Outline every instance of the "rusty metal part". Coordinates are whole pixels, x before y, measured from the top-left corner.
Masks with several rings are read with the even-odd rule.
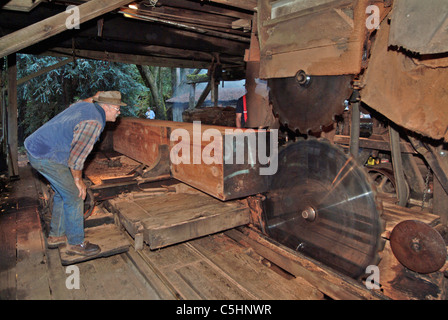
[[[389,127],[389,131],[391,150],[391,155],[394,174],[395,179],[396,183],[396,188],[398,203],[401,206],[405,206],[407,202],[409,195],[409,189],[406,182],[403,167],[403,162],[400,147],[400,136],[398,131],[391,124]]]
[[[384,226],[381,216],[382,210],[381,203],[377,201],[375,191],[369,182],[366,172],[352,157],[348,158],[341,149],[327,142],[314,139],[307,139],[286,146],[279,154],[279,168],[277,174],[273,176],[270,182],[270,190],[266,195],[265,208],[267,232],[270,237],[288,247],[306,255],[342,273],[357,279],[364,274],[367,266],[377,264],[379,260],[378,252],[383,249],[384,243],[381,237]]]
[[[378,193],[391,194],[396,195],[396,191],[395,180],[392,169],[375,166],[372,167],[366,167],[367,171],[371,179],[375,186]]]
[[[96,205],[96,202],[94,194],[92,190],[91,189],[91,184],[85,180],[86,186],[87,186],[86,193],[86,197],[84,201],[83,214],[83,216],[84,220],[88,218],[92,213]],[[48,194],[49,196],[48,201],[46,201],[44,207],[44,211],[49,213],[48,218],[48,219],[52,219],[51,218],[53,207],[54,195],[55,193],[51,186],[47,185]]]
[[[407,220],[401,222],[395,226],[390,235],[390,243],[393,254],[402,265],[413,271],[424,274],[438,271],[446,263],[447,253],[446,246],[444,240],[440,234],[426,223],[416,220]]]
[[[268,83],[273,104],[274,112],[278,114],[280,123],[287,126],[292,130],[297,130],[306,135],[309,131],[318,132],[323,127],[327,126],[333,123],[335,115],[342,114],[345,108],[344,101],[350,97],[352,91],[351,84],[353,76],[349,75],[335,76],[309,76],[299,71],[297,76],[285,78],[269,79]]]

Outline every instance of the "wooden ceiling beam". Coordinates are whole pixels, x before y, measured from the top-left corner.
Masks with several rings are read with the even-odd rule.
[[[145,14],[143,11],[139,11],[125,8],[118,11],[127,17],[145,21],[164,24],[171,27],[189,31],[208,36],[225,39],[246,43],[250,43],[250,36],[246,35],[239,35],[226,31],[218,31],[205,27],[191,23],[179,22],[175,22],[171,20],[163,19]]]
[[[201,61],[182,59],[159,57],[141,55],[107,52],[102,51],[82,50],[76,49],[73,54],[72,50],[67,48],[55,48],[51,50],[43,53],[41,55],[54,56],[74,56],[78,58],[92,59],[113,62],[141,65],[143,65],[183,68],[192,68],[207,69],[210,65],[210,61]]]
[[[184,11],[188,10],[229,17],[236,19],[250,19],[254,13],[240,10],[234,10],[237,8],[228,8],[220,6],[216,6],[209,2],[202,2],[202,3],[190,1],[180,0],[160,0],[156,3],[162,8],[167,7],[176,8]],[[148,7],[141,4],[140,9],[144,9],[151,10],[155,8],[151,7]]]
[[[67,30],[66,21],[70,14],[64,11],[60,13],[0,38],[0,58],[16,52],[29,46]],[[109,12],[129,3],[133,1],[125,0],[92,0],[78,6],[80,23],[82,23]]]
[[[257,6],[257,0],[247,0],[243,1],[239,0],[210,0],[208,1],[222,4],[238,8],[245,9],[243,10],[255,11],[255,9]]]

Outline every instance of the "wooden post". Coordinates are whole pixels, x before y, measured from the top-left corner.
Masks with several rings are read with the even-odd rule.
[[[213,82],[212,88],[212,92],[211,99],[215,108],[216,107],[218,106],[218,88],[219,82],[213,79],[212,80],[212,84]]]
[[[189,99],[189,109],[194,109],[195,107],[195,101],[196,87],[196,83],[192,83],[190,86]]]
[[[7,152],[8,156],[7,160],[8,164],[8,174],[10,178],[14,177],[18,177],[18,124],[17,120],[18,116],[17,99],[17,74],[16,55],[15,54],[8,56],[8,91],[7,124]]]

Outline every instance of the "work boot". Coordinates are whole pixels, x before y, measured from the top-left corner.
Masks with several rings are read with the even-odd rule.
[[[66,235],[58,237],[53,236],[49,236],[47,239],[47,246],[49,249],[53,249],[57,248],[61,245],[66,243]]]
[[[98,254],[102,251],[98,245],[89,243],[88,241],[84,241],[84,242],[78,245],[73,245],[67,244],[67,249],[66,253],[70,255],[74,255],[76,254],[86,256],[93,256]]]

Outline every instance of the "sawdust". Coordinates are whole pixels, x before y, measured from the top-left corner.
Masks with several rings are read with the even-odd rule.
[[[123,155],[111,157],[107,157],[98,155],[87,160],[84,169],[84,173],[87,178],[92,181],[93,185],[98,185],[102,184],[102,180],[129,176],[134,169],[138,167],[141,164]]]

